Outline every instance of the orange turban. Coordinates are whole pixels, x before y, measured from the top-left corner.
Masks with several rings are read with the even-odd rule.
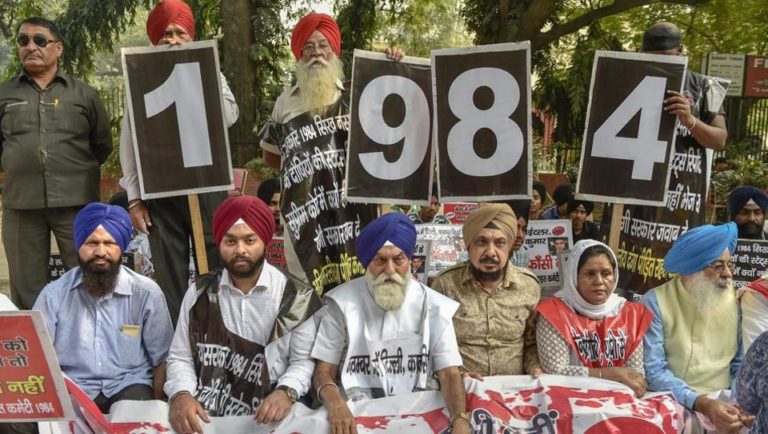
[[[323,34],[327,39],[335,54],[340,56],[341,40],[340,31],[338,25],[333,18],[326,14],[318,13],[313,12],[302,18],[296,25],[293,30],[291,38],[291,49],[296,59],[299,60],[302,54],[301,52],[303,47],[309,39],[314,31],[316,30]]]
[[[184,28],[193,40],[195,37],[195,30],[194,17],[190,7],[187,3],[179,0],[161,0],[149,14],[146,27],[147,34],[152,44],[156,46],[163,36],[166,29],[170,24],[175,24]]]

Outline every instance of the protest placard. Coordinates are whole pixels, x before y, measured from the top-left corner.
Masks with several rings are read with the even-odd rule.
[[[558,268],[558,255],[562,252],[570,249],[573,243],[571,220],[531,220],[528,225],[524,247],[523,248],[529,259],[528,267],[538,278],[542,287],[542,299],[547,298],[560,289],[560,274]]]

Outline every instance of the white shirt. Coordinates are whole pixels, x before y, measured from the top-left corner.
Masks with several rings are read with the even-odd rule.
[[[125,113],[122,120],[121,127],[119,157],[123,175],[118,184],[127,191],[128,200],[141,199],[140,188],[134,148],[133,135],[129,118],[128,106],[126,105]],[[223,114],[227,127],[232,126],[236,121],[239,115],[239,110],[233,94],[228,85],[224,75],[220,73],[221,87],[223,102]]]
[[[406,298],[401,308],[395,311],[386,311],[377,305],[368,289],[365,277],[360,277],[343,285],[354,285],[358,288],[368,330],[373,334],[369,337],[371,341],[390,339],[400,334],[414,334],[421,333],[421,327],[424,291],[419,291],[419,283],[412,279],[406,291]],[[322,317],[312,352],[313,358],[339,366],[347,341],[347,329],[345,317],[338,305],[330,297],[326,297],[327,310]],[[441,336],[437,336],[430,354],[435,372],[450,366],[461,366],[462,364],[452,320],[447,325]]]
[[[746,290],[740,298],[742,315],[742,331],[743,349],[745,354],[751,345],[763,332],[768,331],[768,299],[760,293],[750,290]]]
[[[286,276],[272,266],[265,262],[257,283],[246,294],[234,287],[227,270],[223,270],[220,283],[219,302],[222,318],[227,330],[243,338],[266,346],[265,353],[271,381],[277,380],[278,386],[284,385],[292,388],[302,395],[309,390],[314,363],[310,355],[316,332],[314,319],[309,319],[278,340],[268,345],[268,339],[278,313],[286,281]],[[197,384],[197,380],[189,340],[189,313],[196,301],[196,289],[193,284],[188,290],[182,302],[179,319],[167,361],[167,379],[163,389],[169,397],[184,390],[194,395]]]

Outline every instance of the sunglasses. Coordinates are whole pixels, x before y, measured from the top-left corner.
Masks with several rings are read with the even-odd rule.
[[[54,40],[49,40],[44,36],[40,34],[36,34],[31,37],[25,34],[23,34],[18,36],[16,42],[20,47],[24,47],[28,45],[31,40],[37,46],[41,48],[45,47],[50,43],[55,43],[60,41]]]

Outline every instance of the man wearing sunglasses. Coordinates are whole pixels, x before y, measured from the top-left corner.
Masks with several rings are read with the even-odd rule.
[[[121,125],[120,148],[120,162],[123,175],[119,184],[127,191],[132,224],[137,230],[148,235],[151,248],[156,280],[165,293],[173,324],[177,322],[182,300],[187,289],[189,277],[190,239],[192,235],[192,225],[187,196],[179,196],[142,201],[132,134],[127,115]],[[147,35],[152,45],[178,45],[193,41],[195,37],[194,17],[189,4],[179,0],[164,0],[157,3],[147,18]],[[203,229],[209,269],[220,268],[217,248],[211,229],[212,217],[217,207],[227,196],[226,192],[213,192],[199,195]],[[233,125],[238,118],[239,108],[223,74],[220,76],[224,118],[228,127]]]
[[[649,391],[670,391],[678,402],[690,411],[703,414],[719,432],[735,432],[746,426],[750,426],[754,418],[728,402],[718,399],[723,391],[730,392],[742,359],[741,332],[739,328],[739,307],[733,284],[731,256],[735,252],[737,241],[737,228],[734,222],[719,226],[705,225],[688,230],[676,240],[664,259],[664,269],[679,276],[648,292],[641,298],[641,302],[653,312],[654,318],[644,338],[644,363]],[[696,417],[686,417],[694,432],[702,432]]]
[[[69,269],[78,265],[73,240],[72,225],[75,215],[85,204],[99,200],[100,167],[112,150],[110,120],[96,91],[59,68],[58,61],[65,47],[62,36],[54,23],[42,18],[33,17],[23,20],[17,31],[18,56],[22,67],[21,73],[0,85],[0,150],[4,175],[2,237],[8,262],[12,299],[20,309],[31,309],[40,291],[47,282],[50,250],[50,232],[54,233],[63,262]]]

